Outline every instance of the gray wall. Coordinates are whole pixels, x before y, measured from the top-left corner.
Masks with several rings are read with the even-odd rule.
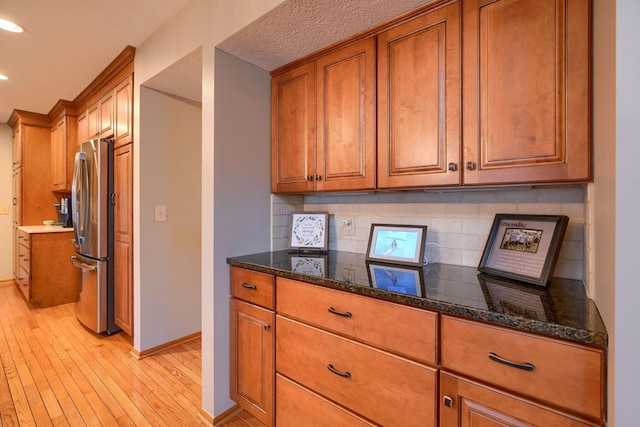
[[[140,134],[144,143],[140,146],[140,240],[135,242],[140,252],[140,295],[138,301],[141,313],[140,322],[136,331],[141,343],[141,350],[148,349],[197,332],[201,331],[201,266],[200,262],[201,236],[201,164],[200,160],[201,142],[201,108],[156,91],[142,87],[141,92]],[[155,205],[166,205],[167,222],[154,222],[154,209]]]
[[[213,231],[214,249],[214,348],[229,348],[229,268],[226,264],[226,257],[270,250],[270,76],[267,72],[216,48],[215,55],[215,124],[214,173],[214,227]],[[216,388],[229,389],[229,351],[215,356],[214,367]],[[219,414],[234,404],[229,398],[216,393],[215,413]],[[205,240],[211,236],[202,236]]]

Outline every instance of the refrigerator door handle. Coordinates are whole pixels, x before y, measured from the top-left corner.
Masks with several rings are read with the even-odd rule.
[[[86,238],[85,235],[87,228],[89,203],[88,202],[89,181],[86,152],[77,152],[75,157],[73,181],[72,184],[72,210],[74,229],[74,238],[73,243],[76,248],[85,243]]]
[[[72,256],[71,259],[71,263],[75,266],[84,270],[94,270],[98,267],[95,265],[90,265],[83,262],[76,256]]]

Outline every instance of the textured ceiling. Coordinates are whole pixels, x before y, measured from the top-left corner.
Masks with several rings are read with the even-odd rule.
[[[202,48],[200,47],[150,79],[144,82],[144,86],[190,101],[194,101],[198,104],[202,104]]]
[[[227,52],[259,67],[269,71],[388,20],[432,1],[428,0],[287,0],[221,43],[217,46]]]

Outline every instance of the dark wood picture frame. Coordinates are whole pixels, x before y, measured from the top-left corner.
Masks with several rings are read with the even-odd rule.
[[[424,255],[427,230],[427,226],[417,225],[377,224],[372,224],[366,254],[366,261],[413,266],[422,266],[424,263]]]
[[[496,214],[478,267],[479,271],[493,275],[510,278],[540,286],[547,286],[555,267],[569,219],[563,215],[538,215]]]

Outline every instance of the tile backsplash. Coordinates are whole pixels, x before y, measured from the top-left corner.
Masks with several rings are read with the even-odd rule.
[[[436,191],[359,194],[328,194],[300,196],[272,195],[272,250],[288,249],[289,215],[292,211],[326,211],[330,213],[329,228],[329,249],[359,253],[366,253],[371,223],[424,225],[428,227],[425,253],[429,262],[434,262],[473,267],[478,266],[494,217],[496,213],[568,215],[570,221],[562,245],[554,276],[585,280],[585,209],[586,187],[581,186],[570,187],[443,190]],[[352,220],[355,226],[355,235],[347,235],[344,219]]]

